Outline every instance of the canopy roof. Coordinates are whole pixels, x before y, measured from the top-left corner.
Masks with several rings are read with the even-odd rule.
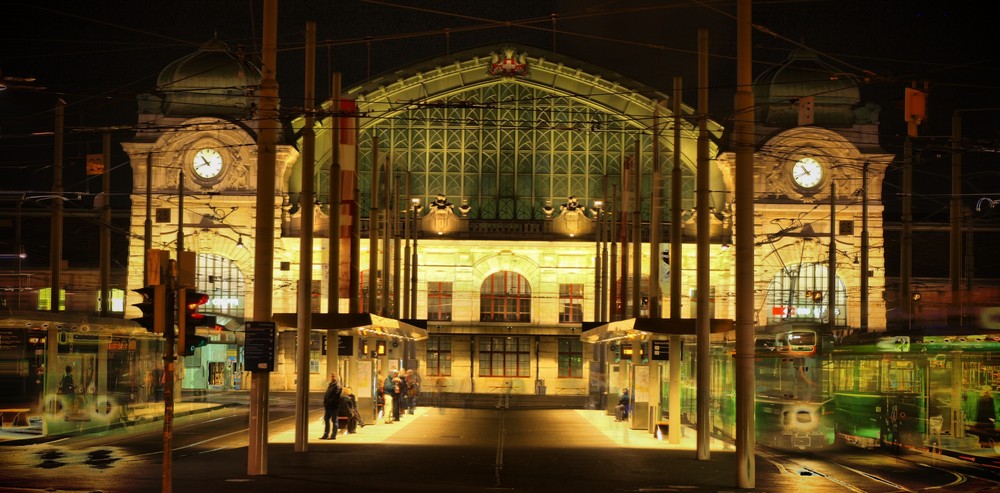
[[[696,335],[696,319],[631,318],[625,320],[609,322],[596,325],[592,323],[585,323],[581,335],[581,341],[588,343],[605,343],[628,338],[636,339],[641,338],[653,340],[664,340],[673,335]],[[721,333],[735,330],[735,322],[731,319],[710,319],[710,333]]]
[[[409,319],[401,320],[383,317],[365,312],[367,313],[348,314],[312,313],[312,329],[331,329],[341,331],[341,335],[355,334],[373,337],[397,338],[418,341],[427,339],[426,320]],[[285,327],[298,327],[298,313],[273,313],[272,320],[280,326]]]

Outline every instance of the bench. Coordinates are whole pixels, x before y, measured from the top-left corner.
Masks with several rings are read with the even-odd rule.
[[[26,414],[31,410],[28,408],[5,408],[0,410],[0,427],[5,426],[28,426],[28,422]]]
[[[669,433],[669,420],[660,420],[656,422],[654,428],[654,436],[659,440],[663,440]]]

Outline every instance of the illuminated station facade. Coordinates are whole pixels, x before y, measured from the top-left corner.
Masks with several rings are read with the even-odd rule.
[[[729,134],[719,123],[708,121],[711,290],[696,293],[696,189],[698,114],[687,104],[675,116],[673,96],[578,60],[523,46],[491,46],[430,60],[343,89],[340,101],[322,101],[315,120],[315,204],[301,204],[304,116],[286,119],[276,154],[273,228],[256,230],[258,127],[253,103],[261,71],[216,39],[162,70],[156,91],[139,98],[139,132],[125,146],[133,169],[131,238],[126,306],[138,301],[130,290],[143,286],[147,205],[151,215],[153,248],[176,251],[181,223],[184,249],[197,253],[196,288],[212,297],[202,312],[216,315],[223,330],[204,330],[212,341],[183,360],[184,388],[246,388],[241,336],[253,312],[256,235],[273,235],[273,312],[296,313],[303,207],[313,207],[312,311],[328,312],[332,295],[341,314],[354,310],[396,320],[426,320],[421,337],[386,337],[377,323],[334,331],[314,324],[310,344],[310,388],[323,389],[327,369],[336,367],[361,398],[370,398],[375,374],[410,367],[422,376],[425,390],[470,394],[511,393],[584,399],[600,391],[606,365],[622,355],[583,341],[580,334],[604,321],[648,316],[651,262],[658,262],[662,317],[670,317],[670,276],[680,276],[681,318],[694,319],[698,302],[709,303],[713,319],[735,319],[734,160]],[[757,111],[754,163],[755,315],[758,328],[786,321],[827,322],[841,329],[860,327],[864,301],[869,331],[884,330],[886,322],[881,183],[891,157],[878,147],[878,107],[863,104],[855,80],[826,76],[838,73],[806,52],[794,52],[785,63],[759,75],[754,86]],[[280,322],[270,389],[291,391],[295,384],[296,327]],[[330,244],[330,169],[335,146],[341,171],[340,240]],[[679,157],[682,251],[670,252],[672,172]],[[653,217],[653,169],[662,175],[662,217]],[[635,263],[633,226],[638,217],[641,260]],[[660,246],[651,253],[649,231],[660,227]],[[667,255],[680,256],[681,272],[670,272]],[[180,178],[185,192],[182,217],[177,218]]]

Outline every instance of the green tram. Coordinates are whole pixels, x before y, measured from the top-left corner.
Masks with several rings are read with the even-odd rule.
[[[759,332],[755,338],[755,418],[756,440],[759,444],[782,449],[817,450],[833,445],[835,438],[835,427],[830,379],[832,338],[822,330],[810,325],[788,324],[769,328],[767,332]],[[713,421],[713,433],[724,439],[732,439],[735,435],[735,362],[733,340],[721,340],[713,343],[711,351],[712,365],[711,406]]]
[[[896,335],[881,333],[852,335],[839,342],[833,352],[833,395],[835,403],[837,435],[848,443],[862,447],[908,447],[956,450],[986,448],[996,449],[1000,436],[997,420],[1000,399],[1000,334],[925,334],[908,332]]]

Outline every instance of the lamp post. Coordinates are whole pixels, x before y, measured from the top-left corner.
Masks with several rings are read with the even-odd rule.
[[[418,275],[418,254],[417,243],[420,229],[419,218],[419,214],[421,207],[419,198],[411,198],[414,222],[413,231],[413,248],[411,262],[411,283],[410,288],[411,292],[410,301],[410,308],[409,312],[411,318],[416,318],[417,283]]]
[[[603,217],[602,209],[603,201],[599,200],[594,200],[594,206],[596,226],[595,241],[595,265],[594,269],[595,273],[594,302],[594,322],[601,321],[602,317],[601,309],[602,275],[602,262],[601,253]]]

